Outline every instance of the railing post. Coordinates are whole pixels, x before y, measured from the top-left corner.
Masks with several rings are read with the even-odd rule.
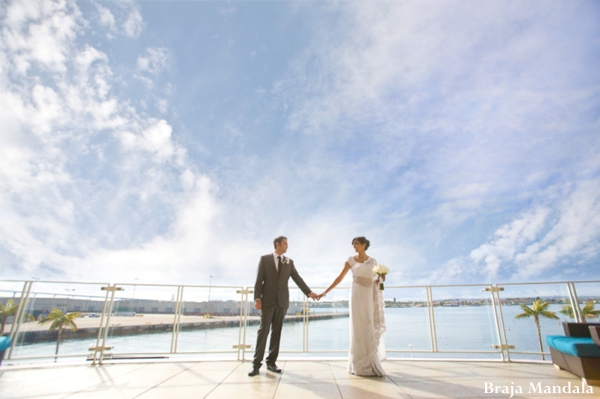
[[[90,350],[93,350],[92,364],[95,365],[98,357],[98,352],[105,350],[100,345],[100,341],[104,334],[104,329],[108,327],[104,326],[105,317],[108,305],[108,301],[110,290],[109,291],[110,285],[106,287],[102,287],[101,290],[106,290],[105,298],[102,311],[97,337],[97,339],[95,347],[91,347]]]
[[[493,286],[491,285],[483,290],[486,292],[491,292],[492,304],[498,337],[498,345],[492,345],[493,348],[500,350],[501,358],[503,362],[508,361],[510,362],[510,349],[516,348],[512,345],[509,345],[507,341],[507,337],[503,315],[500,295],[499,292],[504,291],[504,287]]]
[[[579,301],[577,296],[575,287],[574,283],[570,282],[571,283],[567,283],[567,287],[569,294],[570,300],[576,322],[580,323],[584,322],[580,307],[579,306]]]
[[[10,348],[8,352],[7,359],[10,361],[14,347],[16,344],[16,338],[18,335],[29,297],[33,283],[32,281],[25,281],[21,295],[18,307],[17,313],[14,318],[11,328],[10,336],[12,341]]]
[[[309,336],[309,306],[308,297],[304,296],[303,297],[302,315],[303,329],[303,352],[309,352],[308,334]]]
[[[237,290],[236,293],[241,294],[240,313],[240,321],[238,339],[238,344],[232,347],[238,350],[238,360],[245,361],[245,351],[252,346],[246,344],[246,336],[248,317],[248,308],[249,306],[248,295],[254,292],[246,287],[243,287],[242,290]],[[242,355],[240,359],[240,351]]]
[[[100,351],[99,364],[102,364],[104,357],[104,352],[106,349],[106,343],[107,337],[114,300],[116,290],[117,291],[123,291],[125,288],[119,287],[115,284],[100,288],[107,291],[107,299],[110,291],[110,299],[108,303],[107,310],[107,314],[106,321],[103,332],[102,343],[101,347],[97,347],[96,351]]]
[[[172,330],[172,337],[170,353],[176,353],[178,344],[178,336],[180,331],[181,321],[181,316],[183,309],[183,294],[184,286],[177,286],[177,298],[174,313],[174,320]]]
[[[426,289],[428,316],[430,332],[430,337],[432,348],[432,352],[438,352],[437,338],[437,334],[436,327],[434,309],[433,296],[431,286],[427,286]]]

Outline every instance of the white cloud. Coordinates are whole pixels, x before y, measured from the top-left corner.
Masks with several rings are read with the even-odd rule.
[[[93,2],[97,12],[95,18],[99,23],[101,28],[105,29],[105,34],[108,39],[113,39],[118,35],[123,35],[131,38],[135,38],[139,37],[144,28],[144,24],[142,16],[134,1],[112,2],[104,2],[104,6],[95,1]]]
[[[175,224],[165,235],[158,235],[136,247],[132,246],[122,249],[93,248],[82,261],[85,266],[74,274],[81,279],[87,275],[99,280],[132,281],[134,277],[144,277],[144,281],[161,282],[180,282],[198,278],[197,273],[202,261],[218,254],[214,252],[214,237],[211,226],[220,209],[213,199],[213,183],[207,177],[197,177],[193,184],[193,188],[185,195],[180,197],[177,202],[177,212],[174,216]],[[187,179],[191,179],[191,172],[187,170]]]
[[[167,49],[163,48],[147,48],[145,56],[140,56],[137,61],[138,71],[145,72],[156,75],[164,69],[167,64],[168,58],[168,53]]]
[[[573,262],[584,262],[598,256],[600,252],[600,180],[596,179],[579,184],[571,194],[558,207],[558,219],[551,229],[539,240],[528,245],[526,249],[514,258],[519,268],[516,277],[525,279],[542,276],[553,270],[575,266]]]
[[[0,200],[3,210],[0,245],[11,253],[21,274],[66,278],[77,276],[85,279],[95,273],[88,268],[110,264],[104,279],[130,276],[123,268],[130,260],[137,265],[139,260],[163,267],[173,261],[172,253],[181,254],[174,260],[183,266],[195,264],[209,246],[210,227],[217,208],[213,198],[213,183],[190,164],[185,151],[173,138],[173,129],[166,120],[142,116],[128,102],[112,93],[112,87],[119,78],[114,76],[106,54],[88,44],[78,44],[79,34],[83,35],[85,25],[75,4],[70,2],[45,2],[34,5],[26,1],[7,4],[1,39],[10,45],[2,47],[3,68],[0,89],[0,120],[3,130],[0,140]],[[162,65],[161,50],[151,50],[148,71],[157,71]],[[142,22],[137,10],[133,15],[129,34],[139,33]],[[151,229],[135,225],[134,220],[153,225]],[[140,271],[137,267],[131,267],[131,273]],[[177,175],[184,176],[178,185]]]
[[[544,207],[538,207],[538,208],[523,215],[516,220],[499,228],[494,234],[494,238],[489,242],[470,252],[470,258],[476,263],[485,262],[485,267],[480,273],[495,279],[499,276],[499,270],[503,262],[508,265],[514,262],[516,254],[527,244],[535,241],[544,227],[551,209]]]
[[[374,145],[383,165],[391,169],[419,164],[423,178],[450,191],[464,185],[485,184],[494,187],[490,181],[511,179],[515,169],[520,170],[519,181],[524,173],[537,173],[541,153],[551,162],[572,146],[572,125],[579,123],[568,110],[579,107],[586,110],[598,88],[597,83],[592,90],[585,87],[596,79],[584,61],[589,48],[571,43],[572,37],[559,34],[560,28],[569,23],[572,11],[553,13],[551,8],[539,5],[525,8],[512,15],[513,5],[500,2],[424,2],[402,3],[362,2],[318,7],[313,45],[299,57],[290,76],[276,85],[292,108],[288,127],[315,136],[314,140],[356,140],[372,126],[377,126],[369,143]],[[327,16],[343,18],[343,23],[332,27]],[[582,32],[592,29],[592,21],[584,18]],[[527,21],[528,29],[521,29],[523,21]],[[587,137],[593,144],[598,144],[598,140]]]
[[[128,16],[123,25],[123,28],[126,35],[133,38],[138,37],[141,32],[143,28],[143,20],[141,14],[137,8],[132,8],[129,12]]]
[[[95,5],[98,11],[100,23],[108,29],[107,37],[111,38],[115,37],[113,33],[116,25],[116,20],[112,12],[108,9],[97,3]]]
[[[0,249],[16,259],[18,268],[28,274],[45,270],[45,278],[59,271],[77,279],[130,280],[144,276],[144,282],[193,282],[209,273],[251,284],[258,256],[270,250],[273,236],[283,233],[291,238],[290,256],[295,259],[309,285],[330,283],[352,251],[349,241],[354,235],[367,235],[374,243],[372,255],[392,268],[391,283],[463,282],[486,278],[536,278],[550,271],[553,275],[574,256],[579,263],[597,256],[599,226],[592,214],[598,214],[597,181],[599,139],[595,125],[583,116],[593,114],[597,89],[586,56],[589,42],[555,29],[573,16],[568,12],[548,15],[543,6],[524,7],[517,14],[505,3],[309,3],[293,6],[310,8],[308,21],[317,27],[286,75],[268,88],[270,71],[257,65],[244,71],[243,77],[220,75],[222,64],[202,75],[202,84],[186,75],[165,90],[156,86],[178,50],[132,40],[141,34],[145,24],[133,2],[96,4],[98,18],[82,19],[75,2],[43,2],[4,5],[0,54],[0,207],[5,210],[0,224]],[[221,78],[233,87],[224,96],[194,105],[212,123],[223,115],[218,102],[226,103],[236,117],[201,126],[188,123],[192,108],[176,107],[162,97],[199,98],[187,85],[202,85],[213,76],[215,86]],[[96,44],[99,37],[128,36],[124,39],[143,47],[128,65],[117,65],[116,53]],[[257,88],[252,110],[232,100],[240,88]],[[261,44],[251,43],[226,60],[248,60],[248,52]],[[225,42],[246,43],[231,32],[208,35],[226,37]],[[578,33],[589,29],[589,23],[578,23]],[[243,10],[223,14],[232,20]],[[64,21],[64,31],[58,31],[56,21]],[[128,79],[133,75],[145,85]]]
[[[162,161],[169,160],[175,154],[176,150],[175,146],[172,141],[172,127],[164,120],[149,120],[149,126],[138,134],[127,131],[123,132],[120,137],[123,144],[127,147],[147,151],[156,155],[158,161]]]
[[[12,54],[11,60],[16,69],[24,75],[34,64],[50,68],[58,72],[65,72],[68,58],[69,47],[77,33],[80,14],[70,1],[49,1],[47,2],[14,2],[9,5],[4,19],[3,38],[6,47]]]
[[[598,33],[596,20],[583,10],[562,4],[556,7],[539,4],[517,9],[511,2],[450,2],[375,2],[329,3],[306,11],[314,20],[313,40],[296,59],[288,75],[272,85],[272,93],[281,100],[281,108],[289,113],[288,132],[294,139],[300,131],[311,147],[310,155],[328,157],[329,164],[337,165],[332,182],[322,178],[331,171],[317,164],[313,177],[331,192],[340,189],[345,178],[373,194],[352,198],[366,210],[383,209],[411,221],[413,246],[421,246],[423,274],[431,269],[431,281],[445,281],[452,276],[466,280],[483,277],[514,277],[518,274],[517,256],[535,243],[544,241],[556,218],[569,212],[557,209],[570,199],[568,191],[553,194],[552,202],[546,198],[554,189],[584,182],[597,174],[600,142],[593,110],[599,88],[596,57],[589,58],[594,51],[593,39]],[[575,258],[596,254],[594,241],[584,236],[545,251],[531,247],[541,258],[525,268],[533,271],[537,262],[555,277],[559,271],[549,264],[565,258],[570,247]],[[483,241],[471,231],[496,231],[489,241],[468,255],[463,255]],[[390,223],[387,228],[393,238],[407,233]],[[495,223],[503,216],[512,221],[498,229]],[[458,257],[451,245],[458,242],[465,251]],[[301,165],[302,176],[308,176],[313,166]],[[522,278],[538,278],[535,274],[523,272]],[[591,225],[589,235],[597,234],[598,226]],[[571,235],[562,228],[560,234]]]
[[[497,229],[489,240],[472,251],[468,257],[457,257],[445,263],[443,267],[432,275],[430,281],[441,283],[458,282],[472,276],[478,276],[485,281],[499,282],[504,281],[545,281],[558,279],[587,279],[588,268],[578,270],[577,262],[587,262],[596,258],[600,252],[600,181],[600,179],[582,182],[571,189],[571,185],[564,187],[565,197],[557,196],[551,200],[552,206],[545,205],[536,207]],[[551,190],[548,190],[546,198],[552,198]]]

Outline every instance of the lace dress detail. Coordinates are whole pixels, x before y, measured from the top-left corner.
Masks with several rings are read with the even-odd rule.
[[[353,276],[350,301],[350,343],[348,372],[359,376],[384,376],[385,373],[381,364],[381,360],[385,359],[385,351],[383,333],[386,329],[385,324],[383,291],[380,290],[372,271],[377,264],[376,260],[372,258],[367,259],[364,263],[357,263],[351,256],[348,260]]]

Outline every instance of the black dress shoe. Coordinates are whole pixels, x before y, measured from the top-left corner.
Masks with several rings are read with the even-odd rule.
[[[267,365],[267,369],[275,373],[282,373],[282,370],[279,368],[274,364],[272,365]]]
[[[248,374],[248,376],[253,377],[259,374],[259,370],[261,369],[257,368],[253,368]]]

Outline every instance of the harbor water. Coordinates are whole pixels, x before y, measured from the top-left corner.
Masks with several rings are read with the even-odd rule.
[[[499,343],[493,309],[489,306],[459,306],[455,307],[434,307],[437,353],[431,353],[434,344],[430,332],[427,307],[386,308],[386,325],[385,342],[388,358],[444,358],[499,358],[499,353],[492,348]],[[281,356],[312,356],[345,357],[349,344],[348,317],[339,317],[331,319],[310,321],[306,330],[302,322],[284,324],[281,346]],[[214,357],[237,359],[237,352],[233,348],[244,334],[236,327],[187,330],[183,327],[177,340],[177,353],[209,352]],[[117,336],[108,335],[107,346],[113,347],[112,353],[122,356],[129,354],[161,354],[165,356],[177,356],[169,353],[172,346],[172,334],[168,332]],[[514,319],[523,310],[518,306],[502,306],[508,345],[514,345],[517,352],[540,352],[537,330],[533,318]],[[54,356],[56,344],[51,342],[17,345],[12,354],[13,359],[48,356]],[[64,340],[60,346],[60,355],[87,355],[89,347],[97,344],[95,339]],[[560,305],[551,305],[549,309],[557,314],[562,320],[541,319],[541,328],[544,350],[549,350],[545,344],[545,335],[563,334],[561,321],[570,319],[559,313]],[[246,329],[246,343],[254,347],[258,326],[252,325]],[[310,312],[332,312],[347,313],[348,309],[316,309]],[[540,360],[540,354],[514,355],[518,358]],[[303,336],[306,331],[307,335],[306,348]],[[459,350],[464,353],[452,353]],[[486,353],[472,353],[468,352],[490,352]],[[247,359],[252,354],[246,354]]]

